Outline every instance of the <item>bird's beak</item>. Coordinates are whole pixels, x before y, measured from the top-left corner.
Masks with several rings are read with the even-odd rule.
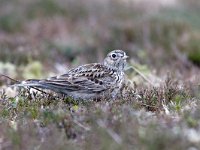
[[[130,56],[125,55],[123,58],[124,59],[126,59]]]

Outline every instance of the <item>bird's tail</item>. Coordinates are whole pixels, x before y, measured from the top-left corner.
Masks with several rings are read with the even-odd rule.
[[[15,84],[11,86],[24,87],[22,88],[27,87],[32,88],[43,93],[47,93],[43,90],[47,89],[46,90],[56,91],[54,92],[59,92],[56,88],[52,87],[40,82],[42,80],[32,79],[28,79],[30,80],[26,80],[16,84]]]
[[[42,91],[38,89],[40,89],[44,90],[44,89],[53,91],[58,93],[67,94],[67,91],[64,86],[63,86],[59,84],[54,83],[46,81],[46,80],[31,79],[27,80],[26,80],[16,84],[14,84],[14,86],[23,87],[28,87],[33,88],[37,90]]]
[[[28,79],[30,80],[25,80],[17,83],[12,86],[25,87],[38,87],[43,86],[38,82],[41,80],[33,79]]]
[[[54,92],[63,94],[68,95],[68,94],[70,91],[74,91],[75,87],[77,89],[80,87],[76,87],[70,83],[71,82],[65,80],[61,80],[55,81],[53,77],[51,80],[42,79],[44,80],[32,79],[30,79],[22,81],[19,81],[11,78],[7,76],[3,76],[5,77],[13,81],[15,81],[13,82],[15,83],[10,86],[17,87],[29,87],[35,89],[39,91],[48,90],[54,91]],[[66,85],[68,86],[65,86]]]
[[[35,79],[28,79],[30,80],[26,80],[16,84],[14,84],[14,86],[23,87],[38,88],[45,89],[54,90],[55,92],[55,87],[51,86],[47,83],[45,82],[40,82],[43,80]]]
[[[31,84],[35,84],[34,85],[36,84],[36,86],[38,81],[34,80],[27,81],[29,80],[25,81],[20,81],[12,78],[6,75],[2,74],[0,74],[0,78],[5,78],[11,81],[12,82],[10,86],[9,84],[10,87],[16,86],[20,87],[24,87],[28,86],[42,92],[45,92],[43,91],[42,91],[39,89],[35,87],[32,87]]]
[[[59,93],[63,93],[61,92],[66,90],[63,90],[63,86],[55,85],[50,84],[52,83],[45,82],[45,80],[31,79],[26,80],[22,81],[17,80],[10,77],[6,75],[0,74],[0,77],[3,77],[8,79],[13,82],[12,83],[12,84],[8,86],[13,87],[29,87],[37,90],[44,93],[47,93],[42,90],[44,89],[51,90]]]
[[[22,88],[27,87],[32,88],[36,90],[46,94],[47,93],[43,90],[41,89],[48,89],[50,88],[46,88],[39,83],[40,80],[33,79],[29,79],[29,80],[22,81],[14,84],[11,86],[24,87]]]

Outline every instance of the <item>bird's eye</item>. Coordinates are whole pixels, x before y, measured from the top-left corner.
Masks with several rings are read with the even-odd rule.
[[[112,54],[111,56],[112,58],[116,58],[116,54]]]

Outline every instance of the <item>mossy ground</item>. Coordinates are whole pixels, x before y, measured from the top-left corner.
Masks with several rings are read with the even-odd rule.
[[[197,16],[200,6],[198,0],[189,1],[183,0],[173,7],[154,4],[149,5],[141,3],[106,0],[107,1],[87,0],[85,2],[68,0],[64,1],[40,0],[33,1],[29,0],[2,1],[0,7],[0,73],[21,80],[29,78],[43,78],[63,73],[68,69],[81,64],[102,61],[106,53],[114,49],[124,49],[130,57],[128,62],[130,66],[135,66],[149,79],[151,83],[144,80],[131,69],[126,71],[128,80],[127,86],[123,91],[123,97],[116,100],[103,99],[99,101],[78,101],[51,93],[46,94],[32,89],[23,89],[11,87],[12,81],[3,77],[0,78],[0,149],[149,149],[154,150],[159,149],[200,149],[200,79],[199,74],[200,28],[200,22]]]

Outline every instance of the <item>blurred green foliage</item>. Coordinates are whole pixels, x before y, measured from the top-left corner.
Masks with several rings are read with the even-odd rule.
[[[42,17],[56,15],[56,14],[59,15],[65,14],[65,11],[64,6],[62,9],[62,5],[58,5],[60,4],[53,0],[39,0],[38,2],[38,0],[34,2],[33,1],[32,5],[29,6],[29,11],[28,9],[27,15],[28,19],[29,17],[31,18]]]
[[[11,77],[16,77],[17,74],[16,73],[17,69],[15,65],[13,64],[8,62],[4,63],[5,62],[0,62],[0,74],[5,74],[9,75],[8,74],[13,76]]]
[[[100,54],[104,55],[110,50],[118,48],[127,50],[130,55],[137,56],[139,50],[143,49],[146,58],[139,60],[143,63],[160,67],[164,65],[176,57],[173,47],[176,46],[180,53],[186,53],[189,59],[197,65],[199,61],[198,55],[194,56],[198,52],[199,42],[192,43],[200,38],[195,40],[193,34],[199,34],[200,30],[199,8],[199,2],[196,0],[190,1],[182,0],[174,6],[160,6],[160,8],[150,9],[142,3],[115,1],[110,0],[104,1],[97,1],[87,0],[84,2],[80,0],[74,1],[69,0],[65,1],[61,0],[56,1],[50,0],[38,0],[34,1],[28,0],[26,2],[22,0],[17,1],[2,1],[2,5],[0,5],[0,31],[19,36],[25,36],[25,42],[30,44],[30,48],[24,48],[29,53],[34,50],[39,51],[32,58],[37,58],[41,61],[48,61],[49,56],[55,61],[68,59],[73,62],[76,58],[77,54],[88,52],[88,54],[92,54],[91,58]],[[24,53],[20,53],[17,48],[20,44],[16,39],[12,39],[6,46],[4,40],[0,41],[0,45],[5,46],[0,49],[1,52],[0,57],[4,61],[19,62],[16,60],[22,60],[19,64],[28,62],[23,57]],[[61,31],[64,30],[65,36],[62,41],[56,40],[63,36]],[[189,36],[182,42],[185,35]],[[30,37],[26,38],[30,33]],[[63,45],[65,39],[65,45]],[[38,37],[34,35],[35,33]]]
[[[0,29],[4,31],[12,33],[12,32],[21,31],[22,29],[22,22],[21,18],[13,14],[8,14],[10,15],[1,16],[0,19]]]
[[[35,78],[41,78],[42,76],[42,64],[38,61],[34,61],[30,62],[27,66],[23,67],[23,72],[22,74],[25,79],[30,78],[34,79]]]

